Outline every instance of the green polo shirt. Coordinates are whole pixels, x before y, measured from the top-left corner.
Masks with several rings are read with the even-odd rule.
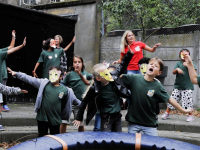
[[[143,75],[133,74],[129,74],[131,75],[124,75],[122,76],[122,80],[127,88],[129,88],[131,92],[131,97],[126,118],[127,121],[138,125],[152,127],[156,127],[158,123],[157,124],[156,113],[156,104],[155,104],[157,100],[160,102],[166,102],[169,100],[170,96],[166,91],[162,85],[162,84],[155,80],[151,82],[145,80]]]
[[[69,87],[73,89],[75,96],[80,100],[84,99],[82,98],[84,93],[86,89],[86,85],[85,84],[80,77],[75,71],[69,71],[71,72],[67,73],[63,81],[64,84]],[[84,71],[80,73],[88,80],[91,80],[92,79],[92,75],[88,73],[88,72],[84,70]]]
[[[43,63],[43,78],[47,78],[48,80],[49,76],[49,71],[50,67],[55,66],[60,66],[60,58],[63,54],[64,53],[63,49],[55,49],[51,51],[44,50],[42,51],[39,58],[38,63]]]
[[[4,51],[0,52],[0,66],[1,70],[0,75],[0,83],[2,83],[3,78],[4,80],[5,74],[5,69],[6,65],[5,67],[6,63],[5,65],[5,60],[7,57],[7,51]],[[6,71],[7,73],[7,68]]]
[[[178,74],[177,72],[175,81],[174,85],[174,89],[179,89],[184,90],[189,89],[194,90],[194,86],[191,81],[190,78],[189,74],[188,69],[187,67],[183,65],[183,61],[178,61],[180,62],[177,62],[174,68],[175,71],[176,68],[180,68],[183,72],[183,74]],[[193,61],[194,69],[197,70],[195,63]]]
[[[121,108],[120,101],[120,97],[116,89],[115,90],[111,82],[110,82],[106,85],[101,87],[100,96],[99,98],[101,101],[100,113],[106,113],[111,114],[120,112]]]
[[[2,79],[7,79],[8,78],[7,69],[6,62],[5,59],[2,63],[1,67],[1,71]],[[8,48],[7,46],[6,48],[0,49],[0,53],[5,52],[7,52]]]
[[[43,94],[43,96],[41,106],[39,110],[38,111],[36,118],[37,120],[42,121],[48,122],[52,125],[59,125],[62,123],[61,114],[61,110],[62,102],[66,100],[68,92],[67,88],[64,85],[60,84],[60,86],[54,86],[49,82],[44,89]]]

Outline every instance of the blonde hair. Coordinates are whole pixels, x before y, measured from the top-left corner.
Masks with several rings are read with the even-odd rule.
[[[155,58],[151,58],[149,62],[149,63],[152,62],[157,61],[160,66],[160,71],[163,71],[164,65],[163,61],[158,57],[153,57]]]
[[[63,41],[63,39],[61,35],[56,35],[54,38],[58,37],[61,44]]]
[[[98,63],[100,64],[96,64],[92,69],[93,78],[94,77],[99,77],[100,76],[100,72],[105,70],[106,69],[108,68],[102,63]]]
[[[122,53],[125,53],[125,48],[128,44],[126,38],[127,38],[127,35],[129,32],[132,32],[133,33],[131,30],[128,30],[124,32],[123,36],[122,35],[121,44],[120,44],[120,50]],[[134,35],[134,34],[133,34]],[[134,37],[135,37],[135,36]]]

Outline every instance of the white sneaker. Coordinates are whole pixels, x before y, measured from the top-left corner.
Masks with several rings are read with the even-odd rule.
[[[162,116],[161,118],[165,120],[166,119],[169,117],[169,113],[165,112]]]
[[[187,122],[191,122],[195,120],[194,119],[193,115],[189,115],[186,120]]]

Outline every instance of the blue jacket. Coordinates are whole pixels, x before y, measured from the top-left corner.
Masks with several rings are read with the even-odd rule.
[[[45,78],[46,79],[39,79],[28,75],[24,73],[18,72],[17,72],[15,76],[16,77],[21,80],[33,86],[38,89],[39,89],[36,100],[35,107],[35,112],[37,113],[40,108],[42,101],[43,95],[43,91],[46,85],[50,82],[49,80]],[[81,102],[82,101],[78,100],[74,94],[73,90],[70,88],[66,87],[68,90],[67,101],[63,110],[62,109],[61,116],[62,120],[68,120],[70,117],[72,110],[72,104],[76,106],[80,106]]]

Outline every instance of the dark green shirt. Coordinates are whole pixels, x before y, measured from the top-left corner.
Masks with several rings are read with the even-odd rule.
[[[48,74],[50,67],[55,66],[60,66],[60,59],[64,52],[63,49],[55,49],[51,51],[43,50],[41,54],[40,55],[38,62],[39,63],[43,62],[43,78],[47,78],[48,80],[49,76],[49,72]]]
[[[40,109],[38,111],[36,118],[37,120],[42,121],[48,122],[52,125],[59,125],[62,123],[61,114],[61,110],[62,102],[65,101],[66,101],[66,97],[68,93],[68,91],[66,87],[64,85],[60,84],[60,86],[54,86],[50,83],[48,83],[44,89],[43,93],[43,97]]]
[[[1,70],[2,79],[7,79],[8,77],[6,63],[5,59],[2,63]],[[8,48],[7,46],[6,48],[0,49],[0,53],[5,52],[7,52]]]
[[[111,114],[115,113],[120,112],[121,108],[120,101],[120,96],[119,96],[117,91],[114,88],[112,84],[112,83],[109,82],[107,85],[103,86],[101,86],[101,91],[100,95],[101,103],[100,113],[106,113]]]
[[[131,90],[131,98],[128,109],[128,112],[126,116],[126,120],[129,122],[139,125],[151,127],[155,127],[157,126],[156,113],[156,101],[163,102],[165,102],[169,100],[170,96],[166,91],[162,85],[162,84],[155,80],[151,82],[145,80],[143,75],[129,74],[131,75],[123,75],[122,78],[123,83],[124,81],[125,86]]]
[[[178,61],[180,62],[177,62],[174,68],[175,71],[176,68],[180,68],[183,72],[183,74],[178,74],[177,72],[176,77],[174,85],[174,89],[178,89],[183,90],[189,89],[194,90],[194,87],[190,79],[188,69],[187,67],[183,65],[183,61]],[[193,61],[194,69],[197,70],[195,63]]]
[[[1,52],[0,53],[0,66],[1,70],[0,75],[0,83],[2,83],[3,78],[4,80],[5,74],[5,60],[7,57],[7,51],[3,51]],[[7,73],[7,68],[6,71]]]
[[[73,89],[74,93],[77,98],[77,99],[81,100],[83,99],[82,97],[86,89],[86,85],[85,84],[80,77],[75,71],[70,71],[72,72],[67,73],[63,81],[64,84],[69,87]],[[92,79],[92,75],[88,73],[88,72],[84,70],[84,71],[80,73],[88,80]]]

